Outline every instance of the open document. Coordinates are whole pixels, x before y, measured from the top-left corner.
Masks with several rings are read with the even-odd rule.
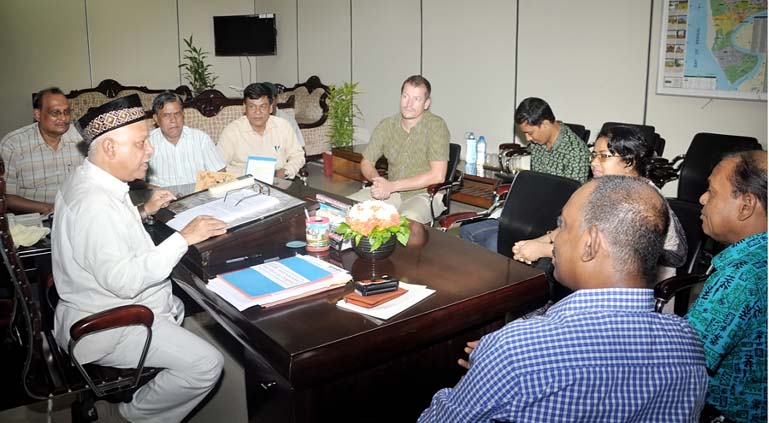
[[[206,215],[214,217],[228,224],[235,222],[244,217],[251,215],[278,205],[280,201],[276,198],[268,195],[260,194],[251,189],[241,189],[241,190],[229,193],[225,198],[214,200],[177,214],[174,218],[167,222],[168,226],[178,231],[183,228],[196,217],[200,215]]]
[[[215,278],[208,281],[207,288],[220,296],[241,311],[256,305],[267,307],[285,303],[292,300],[305,297],[313,294],[344,286],[351,278],[350,274],[343,269],[324,261],[310,256],[298,255],[293,257],[266,263],[219,275]]]

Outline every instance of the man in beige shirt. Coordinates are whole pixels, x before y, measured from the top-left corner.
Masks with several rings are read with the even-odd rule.
[[[275,177],[293,179],[305,162],[304,151],[299,143],[293,130],[288,121],[270,114],[274,98],[271,90],[266,84],[256,83],[246,87],[244,91],[244,100],[245,116],[237,119],[224,128],[219,138],[218,149],[226,164],[227,171],[239,176],[245,174],[246,162],[249,156],[271,157],[277,159]]]

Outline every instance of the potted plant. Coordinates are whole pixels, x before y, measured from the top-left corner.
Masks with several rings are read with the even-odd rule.
[[[330,84],[329,89],[329,94],[327,98],[328,110],[328,119],[330,119],[331,127],[328,133],[332,147],[347,147],[352,145],[354,130],[354,119],[362,116],[358,107],[354,102],[354,96],[361,93],[357,91],[358,83],[345,82],[341,85]],[[324,171],[326,177],[331,176],[333,169],[333,156],[330,150],[323,153]]]
[[[351,146],[354,132],[354,119],[362,116],[358,107],[354,102],[354,96],[361,93],[357,91],[358,83],[346,82],[339,86],[332,84],[329,87],[329,94],[327,100],[329,109],[328,113],[328,117],[331,121],[331,127],[329,134],[331,144],[335,147],[342,147]]]
[[[353,238],[353,249],[359,257],[372,261],[386,258],[394,251],[396,240],[406,247],[410,234],[409,221],[398,213],[397,209],[392,205],[380,200],[369,200],[354,205],[348,212],[344,222],[340,223],[336,230],[345,240]]]
[[[184,53],[184,62],[178,66],[185,71],[184,76],[191,86],[194,95],[196,96],[201,92],[215,87],[215,83],[218,77],[211,72],[211,65],[206,63],[205,60],[209,53],[204,51],[200,48],[193,45],[193,37],[191,34],[189,39],[183,39],[186,46]]]

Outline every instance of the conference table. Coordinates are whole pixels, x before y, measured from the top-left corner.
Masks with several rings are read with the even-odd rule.
[[[410,283],[426,285],[437,292],[421,302],[385,321],[337,308],[336,302],[352,290],[352,284],[271,308],[253,307],[240,312],[206,287],[206,280],[215,274],[257,263],[225,263],[228,258],[260,254],[262,258],[285,257],[298,252],[285,246],[288,241],[303,239],[305,232],[302,211],[239,229],[191,248],[171,274],[175,283],[243,345],[249,422],[415,421],[438,389],[455,385],[464,373],[456,359],[466,356],[463,350],[466,343],[500,327],[509,319],[538,308],[548,300],[548,285],[542,272],[448,234],[422,225],[412,224],[412,238],[407,246],[398,245],[389,259],[371,262],[358,258],[353,251],[332,251],[322,258],[345,268],[356,280],[388,275]],[[307,208],[315,207],[312,189],[296,183],[286,191],[307,201]],[[171,232],[163,223],[157,222],[148,229],[157,243]]]

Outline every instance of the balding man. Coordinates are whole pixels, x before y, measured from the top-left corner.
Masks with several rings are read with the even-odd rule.
[[[652,285],[655,279],[657,262],[662,250],[669,220],[666,203],[659,193],[642,178],[606,176],[587,183],[574,193],[565,206],[559,223],[560,231],[555,239],[554,259],[556,278],[575,292],[551,307],[544,315],[525,320],[517,320],[482,338],[470,355],[469,370],[456,387],[440,390],[419,421],[503,422],[585,422],[660,421],[695,422],[703,406],[708,378],[702,344],[694,330],[679,316],[655,313]]]
[[[83,162],[84,153],[81,149],[82,138],[71,125],[71,110],[68,100],[59,88],[52,87],[40,91],[33,96],[33,113],[35,122],[11,132],[0,140],[0,156],[5,164],[6,170],[8,206],[14,212],[48,214],[54,210],[54,200],[57,192],[67,175]]]
[[[767,152],[751,150],[726,157],[714,168],[708,180],[708,190],[700,199],[702,206],[702,229],[709,237],[729,246],[711,260],[715,271],[708,278],[698,298],[686,316],[689,322],[699,333],[704,343],[708,370],[711,375],[709,383],[705,415],[714,419],[721,415],[735,422],[750,422],[767,421],[767,369],[766,364],[767,334]]]
[[[226,224],[210,217],[200,217],[156,246],[142,226],[140,216],[154,213],[174,198],[169,191],[156,190],[149,201],[137,210],[129,197],[127,181],[144,178],[153,149],[148,140],[148,127],[138,95],[130,95],[92,109],[78,121],[79,131],[90,145],[87,159],[63,184],[56,198],[57,211],[54,218],[52,241],[53,272],[60,299],[55,312],[55,337],[60,347],[67,349],[72,324],[84,317],[118,306],[140,304],[150,308],[155,316],[152,328],[153,334],[145,362],[146,366],[164,368],[154,379],[136,391],[131,402],[112,407],[102,400],[96,403],[101,418],[108,417],[114,421],[179,422],[210,392],[220,376],[223,360],[221,353],[206,342],[179,326],[184,316],[183,303],[174,296],[168,275],[191,245],[226,232]],[[78,344],[74,354],[80,362],[123,368],[136,366],[145,342],[145,331],[137,326],[92,334]]]

